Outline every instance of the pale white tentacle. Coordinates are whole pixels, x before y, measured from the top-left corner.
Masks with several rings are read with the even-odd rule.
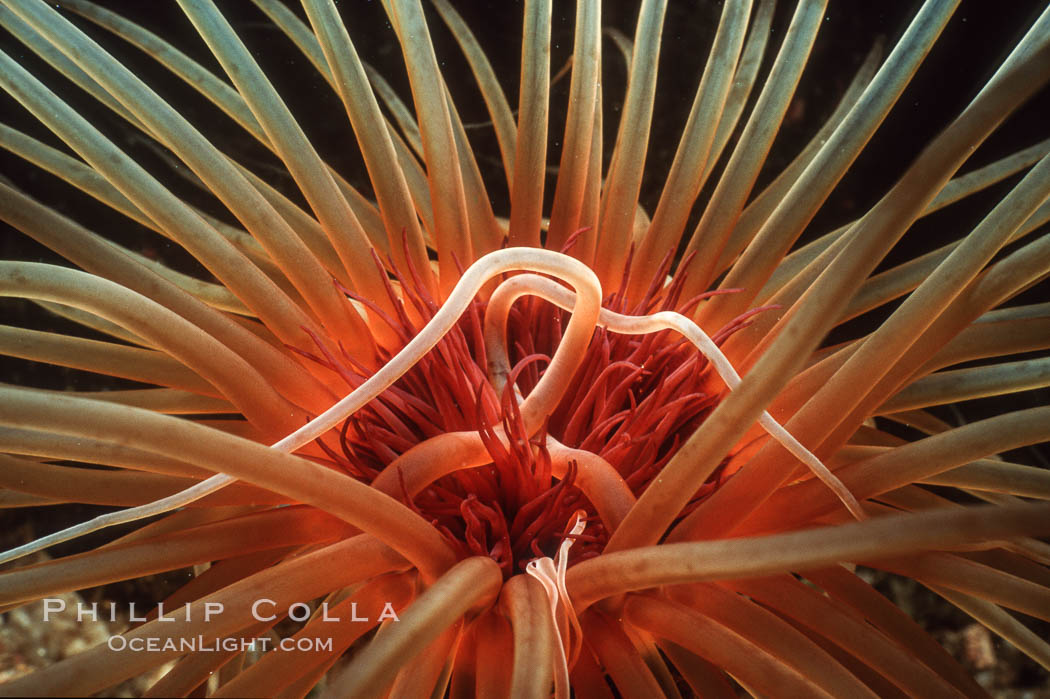
[[[521,270],[540,272],[558,277],[571,283],[577,291],[600,303],[601,287],[596,275],[585,265],[567,255],[535,248],[509,248],[488,254],[479,259],[466,270],[438,311],[414,338],[371,377],[312,421],[272,445],[274,449],[290,453],[317,438],[350,416],[384,391],[408,371],[454,327],[475,296],[490,279],[504,273]],[[56,544],[111,526],[140,520],[185,506],[232,483],[236,479],[220,473],[174,495],[140,506],[106,514],[7,551],[0,554],[0,563],[17,559]]]
[[[576,614],[566,588],[565,581],[569,551],[576,537],[583,532],[586,526],[585,513],[579,510],[575,515],[575,523],[569,534],[560,544],[556,560],[546,557],[534,559],[527,564],[526,573],[539,581],[544,588],[549,602],[549,609],[557,640],[558,656],[553,659],[555,664],[555,699],[568,699],[570,690],[569,677],[569,669],[575,660],[582,640],[582,631]],[[563,640],[557,612],[559,602],[563,607],[572,631],[566,628],[566,639]],[[573,650],[566,654],[566,640],[573,645]]]
[[[526,295],[538,296],[563,309],[571,311],[575,303],[575,296],[572,291],[549,279],[535,274],[521,274],[504,281],[491,296],[485,317],[485,337],[490,379],[498,392],[503,391],[510,369],[506,346],[506,316],[515,300]],[[663,311],[643,316],[626,315],[603,309],[599,313],[598,324],[612,332],[627,334],[646,334],[671,329],[683,335],[709,360],[721,379],[732,391],[741,384],[741,378],[731,363],[706,333],[690,319],[683,315],[672,311]],[[866,517],[864,510],[849,490],[823,463],[770,415],[764,410],[757,421],[766,431],[828,487],[858,520]]]

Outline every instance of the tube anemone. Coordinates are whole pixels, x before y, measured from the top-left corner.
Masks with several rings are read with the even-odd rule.
[[[1050,312],[1042,285],[1050,270],[1050,145],[1043,120],[1050,77],[1050,15],[978,17],[970,4],[932,0],[883,22],[874,41],[864,16],[816,1],[731,0],[704,8],[644,0],[635,8],[578,0],[574,10],[528,0],[519,15],[472,16],[447,0],[384,0],[382,11],[323,0],[171,3],[3,0],[0,219],[7,225],[0,297],[11,318],[0,329],[0,505],[9,530],[0,556],[0,610],[15,622],[82,599],[72,594],[177,571],[179,584],[148,592],[148,618],[77,654],[17,664],[0,695],[79,695],[124,688],[157,696],[305,696],[317,687],[335,696],[777,696],[981,696],[989,689],[867,580],[894,575],[924,586],[1047,670],[1050,647],[1038,632],[1050,619],[1050,483],[1040,445],[1050,440]],[[952,45],[990,23],[967,64]]]

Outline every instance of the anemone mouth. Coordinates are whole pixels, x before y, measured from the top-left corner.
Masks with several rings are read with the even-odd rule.
[[[483,329],[489,303],[476,298],[450,332],[390,387],[342,423],[336,447],[317,440],[331,466],[365,482],[397,482],[392,493],[438,527],[463,554],[493,557],[507,576],[521,572],[533,557],[553,557],[581,509],[590,523],[587,536],[577,537],[570,564],[598,555],[608,540],[610,525],[576,483],[582,459],[586,470],[599,463],[635,498],[644,490],[718,402],[726,387],[702,352],[669,328],[638,336],[597,327],[565,389],[536,432],[529,433],[518,406],[535,388],[559,346],[571,313],[541,298],[527,297],[506,308],[505,343],[509,372],[494,382]],[[442,434],[476,432],[491,462],[451,473],[408,493],[399,457]],[[691,299],[681,299],[685,273],[669,278],[669,258],[655,271],[647,293],[628,309],[623,288],[604,297],[602,307],[636,317],[668,310],[688,317],[704,299],[723,292],[703,293]],[[398,315],[381,317],[404,343],[416,336],[438,306],[413,273],[407,279],[395,273],[389,290]],[[352,390],[371,375],[345,351],[333,355],[318,339],[316,352],[295,351],[305,358],[340,375]],[[731,453],[699,489],[684,512],[684,517],[726,477]],[[716,347],[749,323],[760,307],[726,324],[711,337]],[[344,289],[350,299],[375,309],[374,303]],[[395,352],[379,350],[380,361],[389,361]],[[409,305],[419,317],[415,323],[406,312]]]

